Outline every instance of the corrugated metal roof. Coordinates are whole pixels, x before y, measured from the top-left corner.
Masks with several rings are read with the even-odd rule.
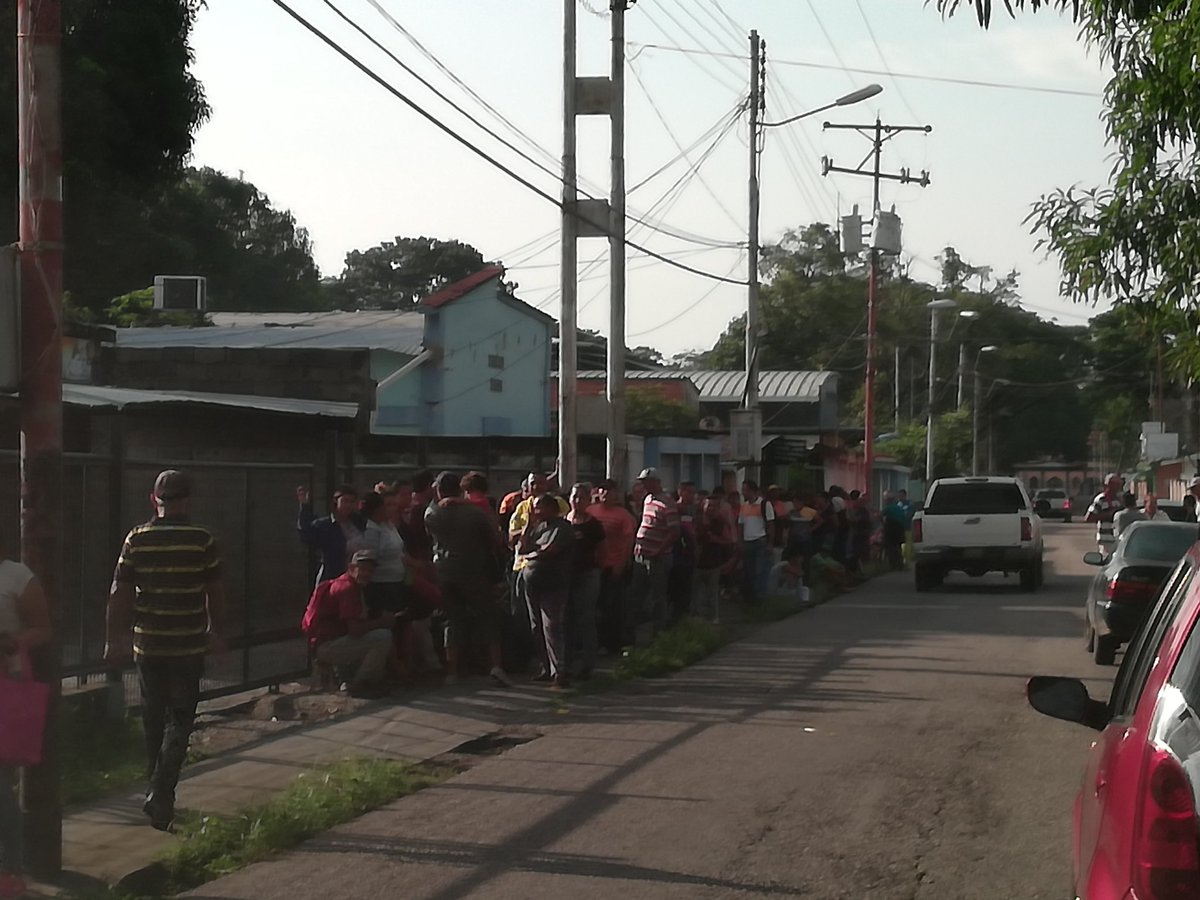
[[[626,380],[672,380],[689,379],[698,388],[701,402],[741,402],[747,380],[744,371],[656,369],[647,371],[627,371]],[[836,377],[835,372],[767,371],[759,373],[759,399],[764,402],[814,402],[820,399],[820,390],[827,381]],[[587,370],[578,372],[579,379],[605,379],[607,374],[601,370]]]
[[[159,405],[193,405],[227,407],[300,415],[312,415],[333,418],[355,418],[359,412],[357,403],[307,400],[279,397],[184,391],[141,390],[106,386],[63,384],[63,402],[72,405],[98,409],[107,408],[119,409]]]
[[[212,313],[214,325],[207,327],[141,327],[116,329],[118,347],[253,348],[283,347],[302,349],[382,349],[412,355],[421,353],[424,336],[424,315],[412,312],[377,311],[339,311],[320,313]]]
[[[761,371],[759,375],[759,398],[761,402],[793,402],[798,401],[815,402],[819,400],[822,386],[837,375],[829,372],[777,371]],[[699,391],[701,402],[739,402],[744,394],[746,385],[746,373],[741,371],[685,370],[685,374],[695,383]]]

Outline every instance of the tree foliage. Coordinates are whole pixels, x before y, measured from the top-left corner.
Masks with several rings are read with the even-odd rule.
[[[414,238],[399,237],[363,251],[355,250],[347,254],[343,273],[331,287],[336,306],[348,309],[412,309],[421,298],[448,284],[480,271],[486,265],[482,254],[471,245],[458,241],[421,236]]]
[[[630,388],[626,395],[626,424],[629,431],[636,434],[685,433],[695,430],[698,424],[699,414],[687,404],[662,397],[652,389]]]
[[[134,4],[117,0],[63,0],[62,90],[65,203],[65,285],[79,305],[99,310],[115,296],[147,283],[131,252],[147,234],[145,213],[180,172],[191,150],[194,130],[210,114],[201,86],[188,70],[193,57],[188,36],[202,0],[142,0]],[[16,237],[18,181],[17,103],[0,104],[0,205],[9,212],[9,237]],[[10,24],[0,41],[0,93],[9,98],[17,97],[15,22],[15,1],[6,0],[4,21]]]
[[[150,225],[148,243],[139,249],[144,261],[146,277],[159,273],[207,275],[209,282],[209,304],[215,310],[303,310],[320,308],[322,301],[319,280],[307,231],[298,226],[292,213],[274,208],[269,198],[252,184],[208,168],[187,170],[183,178],[168,188],[148,216]]]

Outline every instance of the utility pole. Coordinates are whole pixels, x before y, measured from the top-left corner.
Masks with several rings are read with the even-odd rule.
[[[626,201],[624,149],[624,108],[625,14],[631,0],[611,0],[611,64],[610,68],[611,172],[609,231],[610,257],[610,323],[607,357],[608,428],[606,474],[624,487],[629,477],[625,409],[626,260]]]
[[[61,0],[19,0],[17,7],[17,42],[19,161],[19,267],[21,275],[21,374],[20,395],[22,523],[20,552],[43,586],[55,626],[60,621],[62,426],[61,350],[62,342],[62,275]],[[25,771],[24,794],[29,814],[27,836],[30,869],[37,878],[54,879],[62,868],[62,812],[59,785],[59,749],[56,725],[60,691],[60,640],[56,637],[36,655],[35,676],[53,686],[42,763]]]
[[[576,0],[564,0],[564,117],[562,255],[562,308],[560,327],[559,412],[559,480],[566,488],[577,479],[577,243],[579,238],[607,237],[610,250],[610,326],[608,339],[606,388],[607,406],[606,475],[624,485],[629,475],[625,419],[626,199],[624,151],[624,14],[634,0],[611,0],[611,68],[609,76],[577,76]],[[579,199],[577,180],[577,117],[583,115],[607,115],[611,125],[611,199]]]
[[[916,131],[927,133],[933,131],[931,126],[901,126],[883,125],[878,117],[873,125],[834,124],[824,123],[825,130],[854,130],[872,140],[872,151],[869,157],[873,163],[872,171],[863,170],[862,165],[854,169],[835,166],[829,158],[823,159],[823,175],[833,172],[871,177],[873,181],[873,202],[874,226],[870,251],[870,265],[868,285],[867,340],[865,375],[864,434],[864,463],[865,487],[868,495],[874,494],[875,392],[879,253],[885,248],[880,246],[880,184],[882,180],[894,180],[905,184],[915,183],[925,188],[930,183],[928,171],[923,171],[915,178],[907,168],[896,174],[881,172],[881,156],[884,143],[901,133]],[[898,241],[894,253],[899,251]]]
[[[967,354],[965,341],[960,341],[959,346],[959,354],[957,378],[956,410],[961,410],[964,400],[966,365]]]
[[[560,484],[568,488],[577,480],[577,334],[578,270],[577,266],[579,225],[575,209],[577,198],[577,123],[576,119],[577,15],[575,0],[564,0],[563,132],[561,246],[561,311],[559,325],[558,429],[558,459],[556,468]]]
[[[900,387],[901,373],[901,354],[898,342],[894,349],[894,430],[897,434],[900,430],[901,420],[901,391]]]
[[[761,450],[761,432],[759,405],[758,362],[759,314],[759,224],[760,202],[759,168],[761,153],[762,113],[765,107],[764,89],[765,67],[763,63],[765,43],[761,41],[757,31],[750,32],[749,159],[748,197],[749,203],[747,306],[744,343],[746,382],[743,398],[743,407],[751,424],[750,459],[746,467],[746,479],[757,480]]]

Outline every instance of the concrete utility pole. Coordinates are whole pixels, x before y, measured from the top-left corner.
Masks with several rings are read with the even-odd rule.
[[[750,32],[749,155],[748,197],[749,201],[747,308],[744,337],[746,384],[743,396],[743,408],[750,412],[751,421],[755,422],[759,406],[758,361],[759,312],[759,225],[760,203],[759,169],[761,153],[761,114],[765,107],[765,69],[763,62],[765,43],[761,41],[757,31]],[[745,470],[747,480],[757,480],[761,450],[760,427],[753,427],[750,446],[751,456]]]
[[[625,13],[632,0],[611,0],[611,107],[611,175],[609,233],[610,255],[610,323],[607,357],[608,425],[606,475],[625,487],[629,476],[625,408],[626,260],[626,201],[624,143],[624,107]]]
[[[575,0],[564,0],[563,130],[561,252],[561,311],[559,325],[558,429],[558,472],[560,484],[568,489],[575,482],[577,474],[577,309],[578,297],[577,266],[579,226],[575,208],[577,196],[576,54],[577,29]]]
[[[823,174],[834,172],[871,177],[873,181],[873,213],[877,229],[880,213],[880,180],[894,180],[903,183],[916,183],[925,188],[930,183],[928,171],[923,171],[915,177],[905,168],[899,174],[881,173],[881,157],[883,144],[902,132],[917,131],[928,133],[932,131],[932,126],[899,126],[883,125],[878,117],[873,125],[834,124],[824,123],[827,130],[853,130],[871,138],[873,168],[869,171],[863,170],[862,165],[853,169],[835,166],[827,158],[823,163]],[[875,428],[875,394],[879,249],[873,235],[870,257],[870,268],[868,284],[868,310],[864,418],[864,463],[865,487],[869,495],[875,493],[873,484]]]
[[[17,8],[17,44],[19,159],[19,266],[21,277],[21,374],[20,397],[22,518],[21,523],[21,556],[42,583],[55,627],[60,623],[62,428],[61,350],[62,342],[62,272],[61,9],[59,0],[19,0]],[[42,764],[26,770],[24,791],[28,814],[27,844],[31,873],[46,880],[58,876],[62,866],[61,800],[59,788],[59,751],[56,726],[60,689],[60,642],[57,636],[36,655],[36,677],[51,684],[53,690]]]

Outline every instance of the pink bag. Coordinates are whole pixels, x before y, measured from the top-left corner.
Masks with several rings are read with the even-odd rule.
[[[6,665],[0,665],[0,766],[31,766],[41,763],[46,722],[51,686],[32,680],[32,666],[27,653],[22,649],[19,660],[24,677],[14,678]]]

